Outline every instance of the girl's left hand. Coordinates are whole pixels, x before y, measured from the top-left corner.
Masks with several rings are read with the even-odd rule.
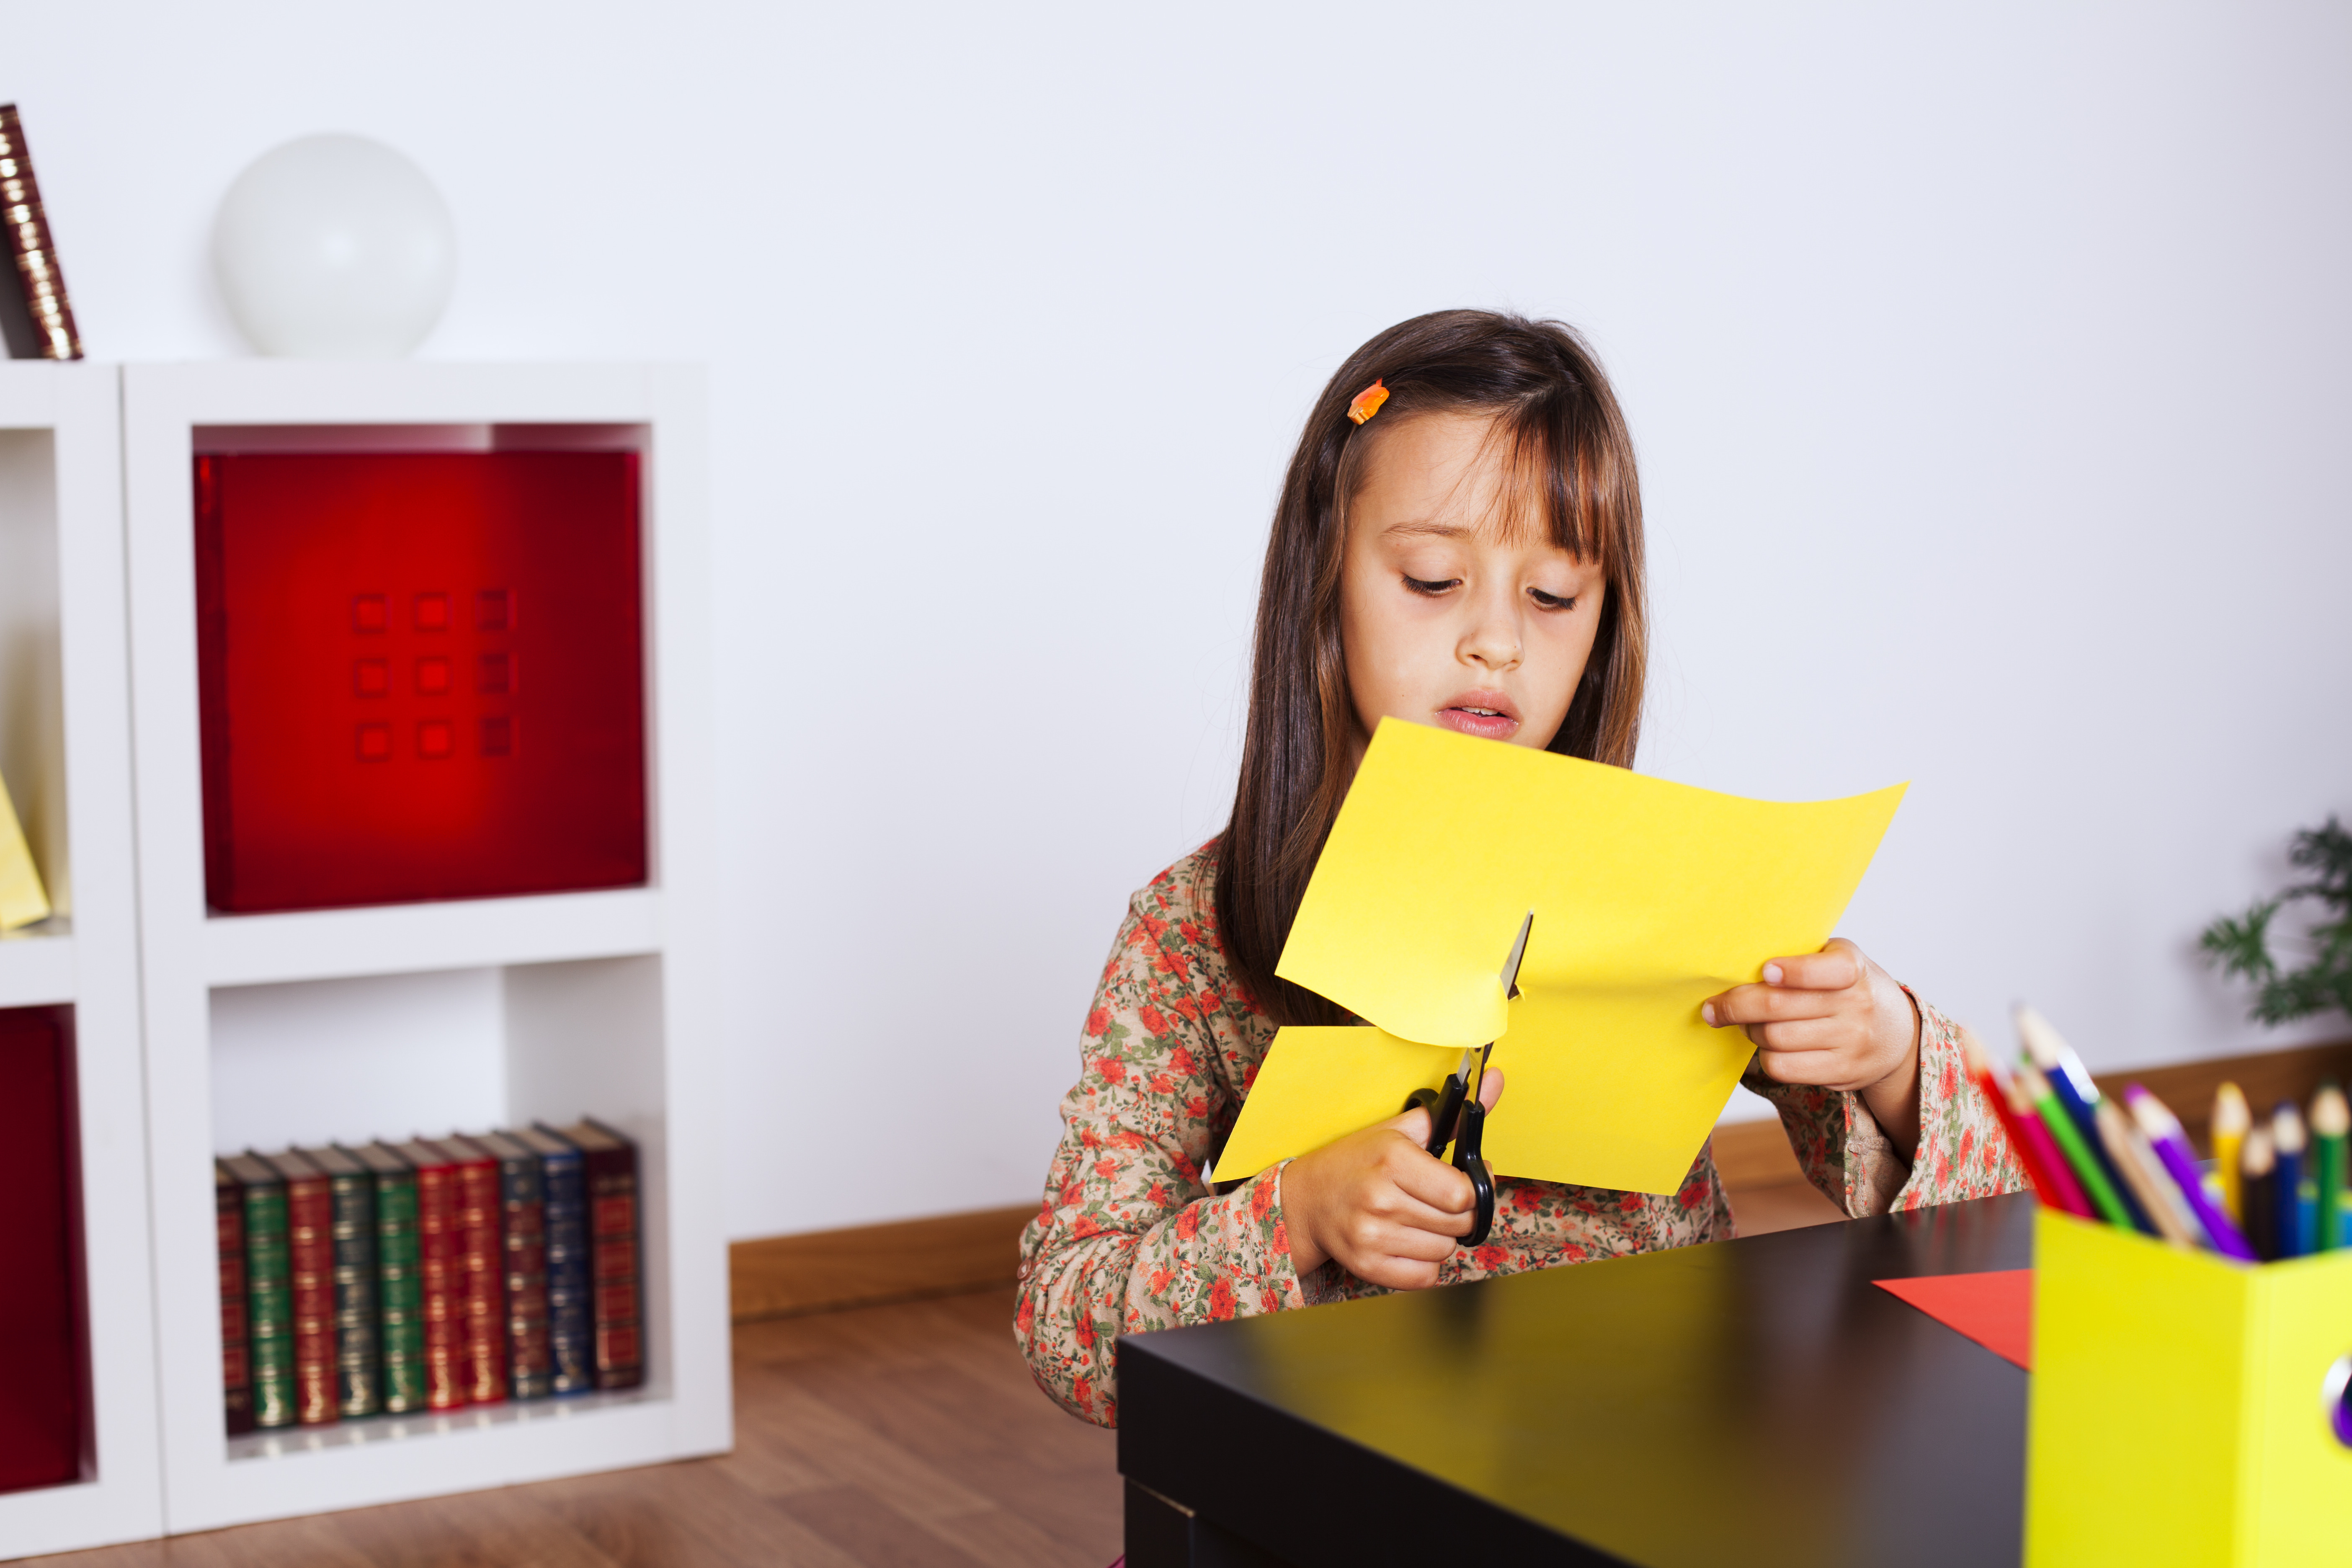
[[[1918,1139],[1917,1077],[1920,1017],[1910,998],[1889,974],[1844,938],[1832,938],[1819,953],[1774,959],[1763,966],[1763,983],[1739,985],[1702,1005],[1702,1017],[1713,1027],[1743,1026],[1769,1076],[1780,1082],[1860,1092],[1880,1127],[1908,1159]]]

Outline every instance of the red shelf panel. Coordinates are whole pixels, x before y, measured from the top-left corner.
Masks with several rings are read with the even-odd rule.
[[[195,458],[199,626],[207,895],[215,910],[243,913],[639,885],[647,877],[637,455],[629,451],[435,454],[254,454]]]
[[[70,1009],[44,1007],[0,1010],[0,1492],[78,1480],[82,1468],[84,1388],[74,1220],[71,1123]]]

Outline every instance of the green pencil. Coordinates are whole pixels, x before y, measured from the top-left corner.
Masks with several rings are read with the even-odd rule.
[[[2133,1232],[2137,1230],[2100,1162],[2088,1148],[2078,1127],[2058,1100],[2044,1074],[2029,1061],[2020,1065],[2017,1078],[2103,1217],[2113,1226]]]
[[[2352,1109],[2340,1088],[2331,1081],[2322,1085],[2313,1102],[2311,1122],[2315,1145],[2314,1166],[2317,1189],[2315,1251],[2338,1249],[2346,1245],[2341,1202],[2347,1177],[2347,1133],[2352,1133]]]

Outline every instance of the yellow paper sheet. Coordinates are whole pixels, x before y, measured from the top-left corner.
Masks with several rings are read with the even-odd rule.
[[[51,907],[3,781],[0,781],[0,931],[46,919],[51,912]]]
[[[1790,805],[1753,801],[1390,719],[1379,727],[1305,896],[1276,971],[1401,1039],[1457,1047],[1493,1040],[1509,1087],[1485,1135],[1487,1157],[1502,1173],[1656,1194],[1678,1188],[1753,1048],[1738,1031],[1709,1029],[1696,1013],[1706,996],[1759,978],[1765,960],[1814,951],[1832,934],[1901,800],[1904,785],[1841,800]],[[1521,919],[1536,914],[1516,1002],[1507,1003],[1500,971]],[[1293,1118],[1279,1103],[1265,1113],[1279,1127]]]
[[[1217,1183],[1245,1178],[1283,1159],[1297,1155],[1400,1113],[1408,1096],[1418,1088],[1439,1088],[1460,1062],[1461,1051],[1409,1042],[1371,1027],[1289,1026],[1278,1031],[1244,1100],[1240,1116],[1213,1167]]]

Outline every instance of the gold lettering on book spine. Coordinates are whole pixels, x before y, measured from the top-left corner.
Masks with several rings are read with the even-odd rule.
[[[0,216],[5,216],[11,247],[34,324],[41,338],[44,357],[55,360],[80,359],[83,353],[25,143],[18,111],[14,104],[0,105]]]

